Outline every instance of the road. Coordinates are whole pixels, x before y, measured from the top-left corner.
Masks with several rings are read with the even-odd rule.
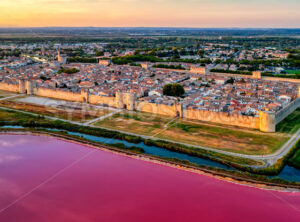
[[[9,97],[0,98],[0,102],[2,100],[5,100],[13,98],[22,96],[22,94],[18,94],[18,95],[9,96]]]
[[[101,116],[95,119],[93,119],[89,121],[84,123],[83,125],[89,125],[95,122],[102,120],[111,116],[117,113],[122,112],[122,110],[116,110],[116,111],[109,113],[103,116]]]

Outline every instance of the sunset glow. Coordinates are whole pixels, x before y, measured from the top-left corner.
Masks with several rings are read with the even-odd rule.
[[[183,1],[177,0],[23,0],[3,1],[0,2],[0,27],[28,27],[51,26],[88,26],[107,27],[115,26],[119,27],[130,26],[161,27],[165,26],[172,27],[300,27],[300,4],[299,0],[288,0],[284,1],[274,0],[254,0],[250,1],[242,0],[187,0]]]

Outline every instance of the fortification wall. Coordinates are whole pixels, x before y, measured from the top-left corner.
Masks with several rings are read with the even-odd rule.
[[[211,74],[222,76],[226,76],[240,78],[252,78],[252,75],[238,74],[227,73],[213,72],[208,72]]]
[[[17,92],[15,93],[19,92],[19,84],[10,84],[2,82],[0,82],[0,90],[8,91],[13,92]]]
[[[159,71],[160,70],[174,72],[184,73],[188,74],[191,73],[190,70],[179,69],[175,69],[163,68],[159,68],[153,67],[150,69],[154,70],[158,70]]]
[[[190,71],[191,73],[200,74],[205,74],[206,72],[206,68],[204,67],[200,67],[192,66],[190,67]]]
[[[93,104],[106,105],[111,107],[115,107],[115,97],[109,97],[94,95],[89,95],[89,103]]]
[[[225,124],[229,125],[238,126],[249,128],[253,128],[258,129],[259,127],[259,118],[257,117],[246,116],[240,115],[230,115],[227,113],[219,112],[215,112],[204,110],[187,109],[183,109],[183,117],[185,118],[211,122]]]
[[[140,101],[136,100],[135,94],[127,93],[116,93],[116,97],[109,97],[94,95],[90,95],[86,92],[75,93],[66,91],[44,88],[36,88],[34,83],[26,81],[20,81],[19,84],[11,84],[0,82],[0,90],[3,90],[13,92],[25,91],[23,93],[31,94],[44,97],[48,97],[58,99],[76,102],[85,102],[93,104],[97,104],[106,105],[111,107],[124,108],[129,110],[133,110],[174,117],[181,117],[185,118],[224,124],[249,128],[259,129],[264,132],[275,132],[276,124],[280,123],[284,119],[300,106],[300,96],[286,107],[276,113],[272,112],[265,112],[263,111],[259,113],[259,117],[254,117],[239,115],[230,115],[227,113],[207,111],[208,110],[182,109],[182,106],[178,104],[170,105],[158,104]]]
[[[286,78],[275,77],[261,76],[262,81],[263,80],[270,81],[282,81],[295,83],[300,84],[300,79]],[[253,76],[252,75],[238,74],[224,73],[214,72],[210,72],[208,73],[222,76],[226,76],[242,78],[253,78]]]
[[[282,81],[296,83],[300,84],[300,79],[285,78],[273,77],[262,77],[263,80],[276,81]]]
[[[275,124],[277,124],[281,122],[283,120],[294,111],[300,106],[300,97],[298,97],[287,106],[284,108],[275,113]]]
[[[82,102],[83,100],[82,94],[80,93],[76,93],[59,90],[45,88],[41,88],[34,88],[33,90],[33,94],[39,96],[53,98],[70,101],[78,102]]]
[[[176,110],[176,107],[162,104],[151,103],[139,101],[137,101],[135,105],[137,107],[135,107],[137,111],[147,112],[160,115],[165,115],[175,117],[178,115],[180,115],[178,110]]]

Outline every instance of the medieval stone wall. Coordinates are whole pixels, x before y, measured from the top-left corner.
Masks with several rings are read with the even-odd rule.
[[[206,68],[205,67],[201,67],[192,66],[191,65],[190,70],[191,73],[200,74],[206,74]]]
[[[19,84],[10,84],[2,82],[0,82],[0,90],[8,91],[13,92],[17,92],[15,93],[19,92]]]
[[[300,105],[300,97],[298,97],[298,98],[291,102],[289,105],[282,109],[277,112],[276,111],[275,118],[275,124],[277,124],[281,122],[283,120],[289,115],[297,109]]]
[[[256,129],[266,132],[275,132],[276,125],[284,119],[296,109],[300,106],[300,97],[295,100],[286,107],[276,113],[262,111],[259,113],[259,117],[254,117],[239,115],[229,115],[228,113],[208,111],[206,110],[184,109],[183,110],[181,104],[168,105],[152,103],[137,100],[135,94],[117,92],[115,97],[108,97],[95,95],[91,95],[87,92],[83,91],[76,93],[54,89],[43,88],[41,87],[37,88],[33,82],[21,80],[20,79],[19,84],[9,84],[0,82],[0,90],[4,90],[18,93],[17,92],[58,99],[76,102],[84,102],[94,104],[105,105],[118,108],[152,113],[155,115],[164,115],[174,117],[180,117],[184,118],[217,123]]]
[[[296,83],[300,84],[300,79],[287,78],[271,77],[264,77],[263,75],[262,79],[264,80],[273,81],[282,81]]]
[[[276,120],[275,113],[270,111],[260,111],[259,114],[259,127],[260,131],[265,132],[275,132],[276,130]]]
[[[109,97],[94,95],[89,95],[89,101],[87,101],[91,104],[106,105],[111,107],[115,107],[115,97]]]
[[[34,88],[33,90],[33,94],[39,96],[53,98],[70,101],[79,102],[84,102],[84,97],[80,94],[82,93],[76,93],[59,90],[44,88],[38,87],[40,88]]]
[[[136,101],[135,108],[138,111],[147,112],[159,115],[173,116],[172,117],[180,116],[180,112],[182,112],[178,109],[177,109],[176,105],[171,106],[162,104],[151,103],[140,101]]]
[[[185,109],[183,111],[183,117],[188,119],[192,119],[211,122],[225,124],[229,125],[238,126],[249,128],[254,128],[258,129],[259,127],[259,118],[257,117],[246,116],[240,115],[229,115],[228,113],[218,112],[209,111],[205,110]]]

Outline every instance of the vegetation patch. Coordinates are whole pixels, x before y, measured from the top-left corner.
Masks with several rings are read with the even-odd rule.
[[[64,73],[69,74],[73,74],[78,72],[80,71],[76,68],[70,68],[60,67],[59,72],[58,70],[58,74]]]
[[[289,157],[288,163],[289,165],[294,167],[298,169],[300,169],[300,149],[298,149],[291,157],[290,159]]]
[[[300,108],[298,108],[292,113],[288,116],[276,126],[276,131],[281,133],[285,133],[292,134],[296,132],[300,127]]]
[[[171,65],[161,64],[158,64],[154,65],[151,67],[158,68],[173,69],[185,70],[185,68],[180,65],[182,64],[176,65]]]
[[[251,154],[256,155],[269,154],[276,151],[279,148],[287,141],[290,135],[282,133],[276,133],[272,134],[268,133],[263,133],[256,130],[251,130],[240,128],[213,124],[182,119],[175,119],[169,116],[155,115],[151,113],[137,112],[125,112],[117,113],[110,117],[95,123],[95,126],[97,126],[134,133],[142,135],[151,136],[155,135],[156,138],[198,146],[203,146],[221,150],[245,154]]]
[[[164,85],[163,89],[163,93],[164,95],[177,97],[182,96],[185,92],[185,91],[182,85],[181,85],[177,83],[172,83],[174,84],[168,84]]]

